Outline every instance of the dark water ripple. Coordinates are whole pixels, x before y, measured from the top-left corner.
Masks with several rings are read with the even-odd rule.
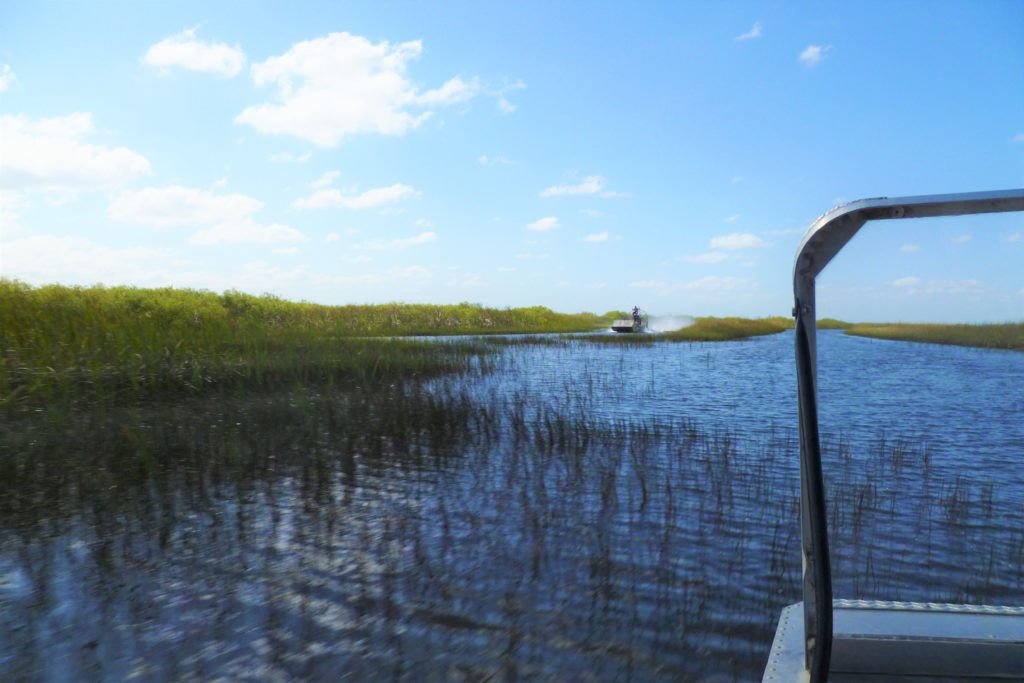
[[[490,375],[325,394],[309,391],[97,414],[43,415],[0,423],[0,668],[8,678],[31,680],[751,680],[759,678],[780,607],[798,599],[797,481],[792,335],[786,334],[735,343],[625,347],[577,343],[509,347]],[[819,340],[819,381],[837,596],[1020,604],[1024,589],[1024,426],[1024,354],[876,341],[823,332]]]

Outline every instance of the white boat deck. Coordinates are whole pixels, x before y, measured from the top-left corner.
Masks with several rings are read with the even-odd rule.
[[[833,604],[833,639],[829,682],[840,683],[887,681],[928,682],[1024,680],[1024,607],[983,606],[881,601],[835,600]],[[797,603],[783,610],[762,683],[805,682],[803,604]]]

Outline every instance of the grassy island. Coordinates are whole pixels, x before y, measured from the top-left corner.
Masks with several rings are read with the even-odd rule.
[[[1024,351],[1024,323],[982,324],[916,324],[894,323],[890,324],[870,323],[849,324],[845,327],[847,334],[884,339],[988,348],[1020,350]]]
[[[663,338],[674,341],[723,341],[775,334],[792,328],[795,324],[792,319],[784,317],[771,317],[754,319],[734,317],[697,317],[692,325],[661,335]]]

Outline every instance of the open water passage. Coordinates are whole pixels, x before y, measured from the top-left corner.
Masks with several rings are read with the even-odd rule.
[[[739,343],[635,345],[558,342],[501,346],[492,370],[467,376],[385,386],[313,390],[90,412],[7,417],[0,426],[0,670],[8,680],[613,680],[759,680],[780,608],[798,600],[797,459],[793,337],[788,333]],[[819,331],[821,416],[836,597],[1024,604],[1024,354],[872,340]]]

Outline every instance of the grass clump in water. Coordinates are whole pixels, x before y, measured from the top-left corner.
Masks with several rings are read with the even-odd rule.
[[[860,323],[849,326],[846,331],[853,335],[884,339],[987,348],[1024,350],[1024,322],[1018,323],[988,324],[952,324]]]
[[[699,317],[694,320],[693,324],[678,330],[662,334],[660,338],[673,341],[723,341],[775,334],[793,328],[795,322],[789,318],[780,316],[754,319],[735,317]]]

